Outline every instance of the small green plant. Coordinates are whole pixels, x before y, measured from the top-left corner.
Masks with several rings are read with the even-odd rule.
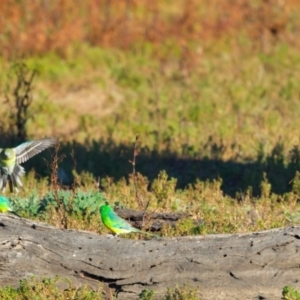
[[[100,206],[105,203],[106,199],[102,193],[98,191],[83,191],[78,188],[75,192],[68,190],[58,190],[56,195],[54,192],[49,192],[45,195],[40,204],[40,212],[46,211],[51,207],[57,208],[58,205],[55,197],[58,197],[60,204],[66,212],[67,214],[72,215],[84,217],[97,213]]]
[[[15,211],[22,214],[25,217],[36,217],[39,213],[40,206],[41,202],[38,194],[36,190],[33,192],[27,197],[26,198],[15,196],[11,198],[11,202]]]
[[[155,292],[153,290],[145,289],[140,293],[139,298],[139,300],[153,300],[155,299],[154,295],[155,297]]]
[[[196,235],[204,233],[204,225],[199,225],[195,223],[193,219],[187,218],[183,218],[179,220],[173,228],[172,227],[168,225],[163,227],[163,231],[164,235],[169,236],[181,236],[192,235]]]
[[[46,278],[40,279],[33,277],[29,279],[25,279],[20,281],[20,285],[18,288],[6,287],[0,287],[0,300],[21,300],[25,299],[40,300],[48,299],[46,300],[65,300],[70,299],[83,300],[87,300],[102,299],[102,292],[100,286],[98,291],[94,291],[86,286],[80,288],[76,288],[68,278],[63,279],[58,276],[52,278]],[[63,290],[58,289],[57,284],[63,284],[68,286]]]
[[[299,198],[300,196],[300,172],[296,171],[296,173],[292,181],[292,189],[293,193],[295,193]]]
[[[158,177],[158,178],[153,181],[151,188],[151,190],[155,196],[157,200],[158,205],[164,207],[162,208],[167,208],[170,206],[171,200],[174,195],[177,181],[175,178],[168,178],[168,175],[165,170],[159,172]]]
[[[52,158],[52,162],[48,165],[51,170],[50,180],[53,189],[45,195],[41,203],[39,212],[42,212],[54,210],[57,216],[57,220],[63,228],[67,228],[70,226],[69,217],[90,220],[90,218],[99,208],[106,200],[103,194],[97,191],[84,192],[75,187],[76,181],[73,184],[71,189],[67,190],[61,190],[59,181],[58,180],[58,175],[59,165],[65,157],[65,155],[58,156],[59,145],[57,145],[55,149],[55,153]],[[73,163],[76,164],[72,152]]]
[[[296,290],[296,289],[291,286],[285,286],[282,291],[283,299],[286,300],[300,300],[300,292]]]
[[[58,205],[55,197],[59,197],[57,198],[66,215],[89,220],[94,214],[98,214],[98,210],[101,205],[105,203],[106,199],[102,193],[98,191],[84,191],[77,188],[75,192],[68,190],[59,190],[56,195],[53,191],[47,192],[41,199],[36,191],[32,192],[28,197],[22,197],[14,196],[10,198],[12,205],[14,211],[25,217],[42,219],[47,217],[47,215],[51,209],[57,210]]]
[[[199,292],[198,289],[192,288],[189,286],[185,284],[181,286],[177,286],[173,289],[168,289],[162,300],[200,300],[199,296]]]
[[[272,187],[268,180],[266,173],[264,171],[263,175],[263,179],[261,183],[260,182],[261,196],[262,198],[266,198],[270,197],[271,191],[271,187]]]

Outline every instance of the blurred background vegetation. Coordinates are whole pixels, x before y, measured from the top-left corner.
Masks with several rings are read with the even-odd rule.
[[[1,71],[0,78],[1,147],[12,146],[24,140],[55,136],[62,142],[57,155],[64,155],[58,166],[59,181],[63,183],[65,189],[72,186],[87,191],[102,191],[112,203],[119,201],[122,205],[142,209],[150,199],[150,208],[165,211],[189,211],[195,219],[204,218],[208,227],[200,232],[241,231],[274,227],[299,222],[298,203],[300,192],[299,170],[300,60],[300,3],[296,0],[277,0],[187,1],[85,0],[74,5],[72,0],[32,1],[0,0],[0,27]],[[21,197],[30,199],[37,194],[42,204],[49,190],[51,167],[44,159],[50,160],[54,152],[47,151],[24,164],[27,172]],[[135,139],[138,134],[140,139],[136,164],[138,191],[143,197],[142,206],[137,199],[137,187],[131,164]]]

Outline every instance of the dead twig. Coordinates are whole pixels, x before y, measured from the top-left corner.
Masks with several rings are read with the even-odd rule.
[[[133,152],[133,157],[132,161],[130,160],[128,161],[132,164],[133,172],[132,172],[134,180],[135,193],[136,199],[138,203],[140,209],[142,209],[143,205],[143,201],[141,196],[139,192],[138,185],[138,180],[136,170],[135,168],[136,164],[136,157],[138,156],[139,152],[139,148],[141,141],[139,135],[137,135],[135,140]]]

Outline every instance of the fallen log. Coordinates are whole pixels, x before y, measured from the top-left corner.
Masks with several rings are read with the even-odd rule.
[[[1,286],[9,285],[17,287],[20,279],[27,278],[32,275],[39,277],[51,277],[57,274],[71,279],[76,287],[86,283],[96,290],[101,282],[111,294],[117,292],[117,299],[136,299],[143,289],[154,289],[157,296],[164,294],[167,288],[186,283],[199,289],[199,295],[204,299],[280,299],[282,288],[288,284],[300,290],[300,227],[282,228],[259,232],[242,234],[225,234],[144,240],[134,240],[106,235],[100,236],[94,233],[81,231],[60,229],[43,223],[21,219],[8,215],[0,214],[0,282]]]

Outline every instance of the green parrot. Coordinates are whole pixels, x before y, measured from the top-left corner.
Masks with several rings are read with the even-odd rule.
[[[107,205],[102,205],[99,210],[103,224],[111,231],[115,234],[118,235],[122,233],[128,233],[133,232],[145,234],[150,235],[155,237],[159,237],[160,236],[156,235],[146,232],[140,230],[132,226],[127,222],[117,215],[110,206],[106,204]]]
[[[9,178],[10,191],[13,192],[13,187],[18,192],[17,185],[22,186],[22,183],[20,177],[25,174],[25,170],[20,164],[26,161],[35,155],[46,149],[46,148],[54,146],[58,141],[54,138],[48,138],[44,139],[25,142],[14,148],[6,148],[4,149],[0,148],[0,187],[5,193],[6,185]]]
[[[20,218],[21,218],[18,214],[13,211],[10,205],[10,204],[9,200],[5,197],[1,195],[0,196],[0,212],[5,212],[3,213],[10,212],[14,214]]]

